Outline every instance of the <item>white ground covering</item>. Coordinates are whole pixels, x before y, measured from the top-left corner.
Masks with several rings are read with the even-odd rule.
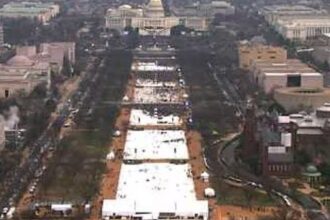
[[[158,116],[150,113],[150,112],[139,109],[133,109],[131,110],[130,121],[130,125],[137,126],[143,126],[152,125],[150,126],[165,125],[178,126],[182,124],[182,121],[179,116],[174,115]]]
[[[131,160],[161,159],[189,159],[189,157],[185,135],[183,130],[128,130],[127,135],[124,153],[124,159]]]
[[[174,87],[178,84],[176,82],[172,81],[173,82],[169,81],[165,82],[155,80],[147,79],[137,79],[136,82],[136,86],[149,87]]]
[[[191,167],[187,164],[182,164],[178,165],[167,163],[144,163],[136,165],[132,165],[122,164],[121,169],[116,198],[119,199],[126,199],[139,202],[152,201],[157,201],[161,198],[165,201],[195,200],[196,198],[191,172]]]
[[[137,165],[130,165],[122,164],[116,200],[104,200],[102,211],[103,218],[107,216],[112,216],[113,214],[121,216],[142,216],[143,219],[158,219],[161,212],[162,213],[174,213],[178,216],[182,216],[186,217],[190,216],[194,217],[195,214],[200,215],[206,220],[208,216],[208,205],[207,201],[197,201],[195,195],[194,186],[189,165],[185,164],[178,165],[166,163],[145,163]]]
[[[173,66],[168,66],[158,65],[157,63],[153,62],[137,62],[132,65],[132,70],[135,71],[174,71],[175,69],[175,67]]]
[[[159,89],[156,87],[144,87],[140,88],[135,88],[134,93],[134,101],[137,103],[144,103],[148,104],[149,103],[153,104],[154,103],[174,103],[179,102],[179,94],[174,90]]]

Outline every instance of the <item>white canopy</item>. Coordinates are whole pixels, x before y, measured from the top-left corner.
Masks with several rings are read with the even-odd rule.
[[[51,210],[54,211],[63,211],[61,212],[67,211],[72,209],[72,204],[52,204],[51,206]]]
[[[204,220],[208,219],[208,203],[206,200],[202,201],[194,200],[180,200],[176,201],[164,200],[160,199],[156,201],[144,199],[138,200],[121,199],[115,200],[107,199],[103,201],[102,212],[102,218],[105,219],[109,216],[135,217],[141,217],[145,220],[155,219],[159,219],[160,213],[175,213],[176,216],[187,217],[194,217],[195,215],[202,216]]]
[[[115,159],[115,155],[113,151],[112,151],[108,154],[107,154],[106,158],[107,160],[111,160]]]
[[[201,173],[201,177],[206,183],[209,179],[209,174],[205,171]]]
[[[204,191],[204,195],[207,197],[214,197],[215,195],[215,190],[212,188],[206,188]]]

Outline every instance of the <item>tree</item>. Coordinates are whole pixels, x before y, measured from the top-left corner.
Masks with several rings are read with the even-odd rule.
[[[244,189],[244,196],[246,200],[248,208],[251,208],[252,207],[252,203],[254,198],[254,194],[253,190],[245,188]]]
[[[302,219],[303,216],[302,215],[299,211],[291,209],[290,209],[287,207],[283,207],[272,213],[274,214],[273,219],[276,220],[298,220]]]
[[[295,156],[295,161],[296,163],[304,166],[305,165],[311,162],[312,162],[312,158],[311,157],[306,151],[302,150],[298,151],[296,151]]]
[[[187,26],[181,25],[177,25],[173,27],[172,27],[170,31],[171,36],[180,36],[182,32],[184,32],[188,33],[192,31],[192,29],[190,28],[185,27]]]
[[[325,60],[321,66],[321,69],[325,71],[329,71],[330,69],[330,68],[329,64],[327,60]]]
[[[73,73],[71,64],[67,56],[64,56],[63,59],[63,63],[62,72],[61,72],[64,76],[71,77],[72,77],[72,73]]]
[[[329,184],[330,182],[330,164],[328,163],[323,163],[321,164],[320,164],[318,168],[320,169],[318,170],[322,173],[323,177],[323,178],[326,184]]]

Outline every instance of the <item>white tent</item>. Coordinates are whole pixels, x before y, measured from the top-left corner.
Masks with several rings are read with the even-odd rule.
[[[108,155],[107,153],[106,159],[109,160],[114,160],[115,159],[115,155],[113,151],[111,151]]]
[[[208,219],[208,202],[205,200],[200,201],[194,200],[147,200],[149,199],[133,200],[122,199],[112,200],[107,199],[103,200],[102,215],[103,220],[108,218],[106,217],[141,217],[143,220],[158,219],[160,218],[160,213],[175,213],[175,215],[185,218],[189,217],[202,216],[204,220]]]
[[[123,98],[123,101],[129,101],[128,95],[127,97],[126,94]]]
[[[202,178],[204,182],[208,182],[209,180],[209,174],[205,171],[201,173],[201,178]]]
[[[207,197],[214,197],[215,196],[215,192],[214,189],[210,188],[206,188],[204,191],[204,195]]]
[[[107,200],[103,200],[102,212],[102,216],[104,219],[104,217],[116,215],[121,216],[133,216],[135,212],[135,208],[134,201],[122,200],[113,200],[105,199]]]
[[[64,212],[70,210],[72,210],[72,204],[52,204],[51,206],[51,210],[54,211],[60,211]]]
[[[119,130],[116,130],[113,134],[113,136],[118,137],[122,134],[121,133]]]

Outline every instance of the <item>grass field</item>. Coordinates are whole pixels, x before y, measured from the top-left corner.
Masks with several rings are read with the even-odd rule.
[[[36,199],[40,201],[60,200],[63,201],[86,201],[91,200],[93,196],[97,194],[101,176],[104,172],[105,168],[105,161],[111,142],[114,121],[118,113],[118,106],[103,104],[108,101],[117,101],[121,100],[124,87],[127,81],[131,63],[131,54],[126,52],[118,51],[116,52],[111,52],[106,59],[104,67],[99,70],[100,77],[94,86],[93,95],[91,102],[93,101],[95,110],[88,120],[84,121],[84,117],[81,117],[82,123],[78,122],[78,127],[69,132],[60,142],[57,150],[41,180]]]
[[[269,195],[263,192],[257,191],[259,190],[254,190],[251,188],[238,187],[229,185],[225,182],[217,181],[217,183],[214,183],[213,186],[216,186],[217,196],[217,200],[219,204],[226,205],[233,205],[249,207],[256,206],[261,206],[259,207],[268,206],[272,206],[276,205],[276,201],[272,199]]]

